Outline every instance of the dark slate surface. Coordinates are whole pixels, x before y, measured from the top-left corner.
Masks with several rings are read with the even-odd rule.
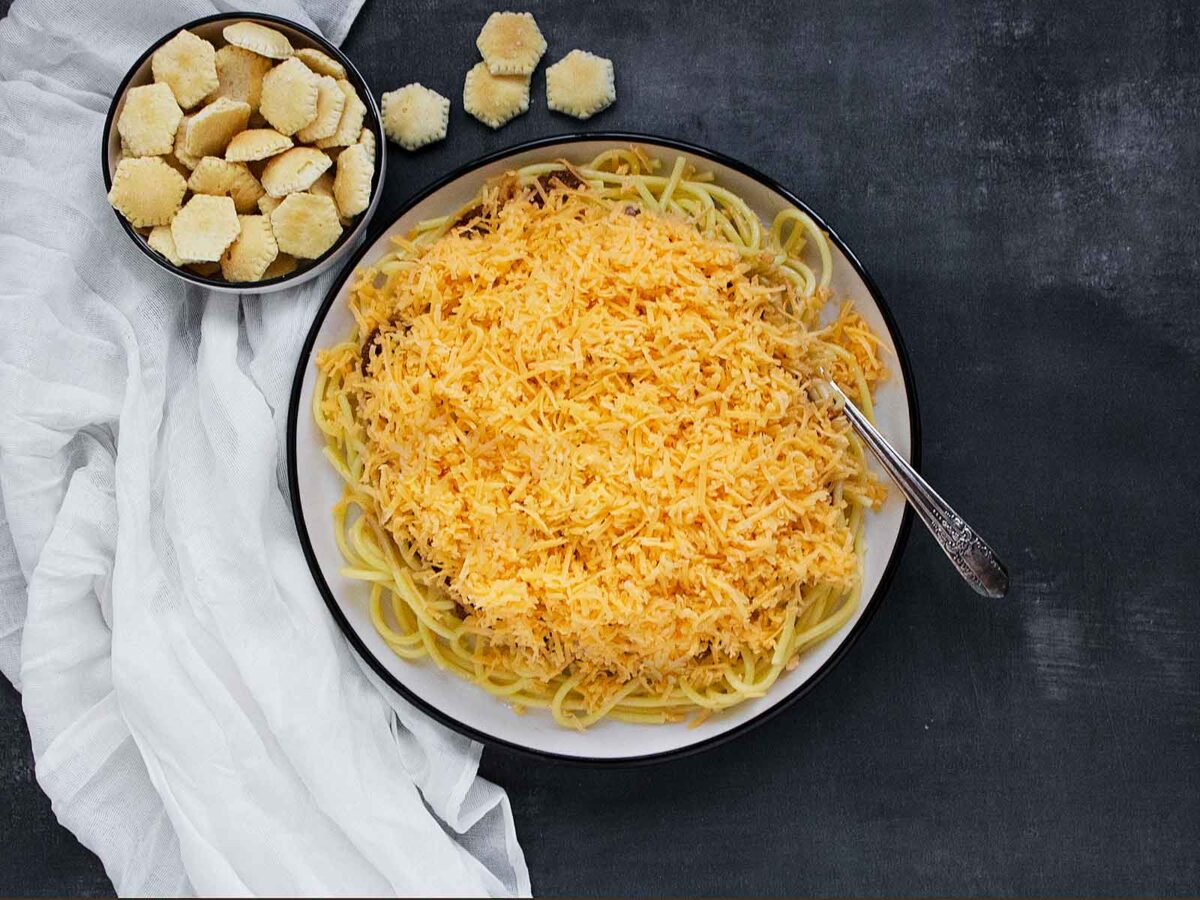
[[[508,788],[537,893],[991,893],[1194,892],[1200,889],[1200,677],[1195,523],[1200,491],[1192,443],[1200,436],[1200,57],[1197,7],[1164,2],[1038,3],[650,3],[634,0],[532,4],[555,59],[578,45],[615,59],[619,104],[585,125],[547,113],[540,69],[529,114],[493,134],[461,111],[461,74],[477,60],[473,38],[494,2],[371,3],[355,25],[346,46],[378,92],[418,79],[454,99],[449,141],[412,156],[391,148],[385,209],[469,158],[538,135],[592,129],[638,129],[704,143],[756,166],[795,189],[840,231],[881,284],[909,344],[920,394],[926,472],[1008,559],[1015,586],[1006,602],[982,601],[963,587],[926,534],[914,533],[891,593],[852,655],[799,707],[735,743],[686,761],[629,771],[596,771],[543,765],[490,749],[482,772]],[[0,891],[68,893],[106,889],[101,868],[58,827],[35,784],[16,694],[0,690]]]

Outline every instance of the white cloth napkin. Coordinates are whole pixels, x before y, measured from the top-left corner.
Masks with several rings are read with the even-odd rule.
[[[103,195],[99,148],[108,101],[126,69],[151,41],[188,20],[228,8],[222,1],[18,0],[0,29],[0,670],[21,689],[40,781],[60,821],[98,854],[121,895],[528,894],[531,888],[505,793],[476,775],[480,747],[436,725],[368,680],[325,610],[299,549],[287,503],[283,441],[287,393],[302,338],[331,277],[266,298],[217,296],[185,286],[147,261],[120,229]],[[260,7],[318,29],[337,42],[345,36],[362,0],[271,0]]]

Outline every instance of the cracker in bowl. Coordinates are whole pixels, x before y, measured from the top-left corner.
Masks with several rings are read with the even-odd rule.
[[[184,261],[179,257],[174,244],[170,225],[160,225],[153,228],[147,238],[147,242],[150,247],[164,257],[173,265],[178,267],[184,265]]]
[[[338,128],[346,101],[346,97],[336,79],[326,75],[318,78],[317,114],[314,120],[296,133],[297,140],[308,143],[333,136]]]
[[[210,102],[221,96],[247,103],[251,107],[252,113],[257,112],[260,102],[263,78],[274,64],[272,60],[250,51],[233,45],[228,45],[217,50],[215,61],[218,78],[218,86],[207,99]]]
[[[257,201],[264,193],[263,187],[244,163],[230,161],[216,157],[204,157],[192,172],[188,180],[188,188],[195,194],[231,197],[239,214],[257,211]]]
[[[274,260],[267,268],[263,274],[262,279],[267,280],[282,277],[290,274],[298,268],[298,263],[295,257],[283,253],[279,253]]]
[[[271,69],[264,77],[259,110],[267,121],[282,134],[291,136],[314,121],[318,113],[318,76],[297,59],[290,58]]]
[[[307,193],[317,196],[323,196],[332,199],[337,203],[334,191],[335,180],[333,171],[327,171],[308,188]],[[343,228],[348,227],[354,217],[347,216],[339,210],[339,221]]]
[[[265,273],[278,254],[278,248],[269,219],[266,215],[241,215],[239,221],[241,230],[237,238],[221,258],[221,271],[225,280],[232,282],[251,282],[263,279]]]
[[[177,162],[188,170],[194,169],[202,157],[192,155],[187,152],[186,145],[186,136],[188,124],[193,116],[183,115],[176,130],[172,155]]]
[[[272,129],[249,129],[234,136],[226,147],[225,159],[236,162],[247,162],[264,160],[281,153],[293,147],[294,140]]]
[[[183,177],[162,159],[155,157],[125,158],[118,164],[108,197],[111,204],[136,228],[169,224],[180,208],[187,184]]]
[[[171,231],[177,255],[186,262],[218,262],[225,251],[240,234],[240,226],[234,202],[230,197],[195,194],[171,220]]]
[[[264,193],[259,199],[257,204],[260,212],[265,215],[270,215],[282,202],[282,198],[276,198],[272,197],[268,194]]]
[[[365,127],[361,129],[358,142],[364,145],[367,149],[368,156],[374,161],[377,148],[375,134],[369,129]]]
[[[152,84],[130,89],[117,124],[125,154],[131,157],[164,155],[172,151],[176,131],[183,114],[170,87],[165,84]]]
[[[281,32],[255,22],[245,21],[232,24],[224,28],[222,33],[227,43],[271,59],[284,60],[294,55],[294,50],[288,38]]]
[[[155,82],[168,84],[181,109],[190,109],[219,87],[219,83],[216,65],[216,51],[212,44],[189,31],[182,30],[153,54],[151,65]]]
[[[188,157],[198,160],[206,156],[222,156],[231,139],[246,128],[250,113],[250,106],[242,101],[236,101],[221,97],[212,102],[190,117],[184,135],[184,149]]]
[[[347,74],[344,66],[339,62],[323,52],[315,48],[303,48],[296,51],[295,56],[303,62],[318,75],[330,76],[336,79],[345,79]]]
[[[323,149],[348,146],[356,142],[363,125],[367,108],[349,81],[343,79],[336,82],[345,96],[344,107],[336,130],[332,136],[315,141],[314,146]]]
[[[219,262],[207,261],[209,262],[184,263],[184,268],[197,275],[209,278],[214,278],[220,274],[220,267]]]
[[[365,211],[369,204],[371,192],[371,184],[374,172],[374,161],[363,144],[359,143],[345,149],[338,157],[336,175],[333,185],[334,198],[341,216],[348,218]]]
[[[342,231],[336,204],[332,198],[305,193],[291,193],[270,214],[272,228],[280,251],[299,258],[318,258],[334,244]]]
[[[267,194],[276,198],[281,198],[291,193],[304,191],[333,165],[328,155],[317,149],[309,147],[295,147],[271,159],[264,168],[262,175],[262,184]]]

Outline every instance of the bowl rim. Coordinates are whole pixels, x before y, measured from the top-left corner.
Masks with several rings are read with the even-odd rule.
[[[101,145],[101,168],[106,196],[112,186],[109,145],[116,126],[117,108],[129,89],[130,82],[158,49],[182,31],[227,20],[236,21],[249,20],[283,26],[301,33],[338,60],[346,69],[356,87],[363,93],[376,141],[376,155],[372,186],[372,199],[382,191],[386,146],[381,114],[367,80],[343,51],[318,33],[294,21],[268,13],[250,12],[229,12],[208,15],[180,25],[151,44],[128,69],[112,96],[102,132]],[[112,212],[136,246],[157,265],[189,283],[229,293],[259,293],[294,282],[299,283],[318,273],[319,269],[342,250],[348,242],[364,233],[363,226],[371,219],[372,207],[365,212],[363,221],[343,230],[333,245],[321,255],[293,272],[270,279],[242,284],[204,276],[173,265],[150,248],[148,243],[118,211],[110,206]]]
[[[895,576],[911,530],[913,511],[906,503],[896,539],[878,585],[865,604],[858,621],[826,661],[809,678],[769,708],[716,736],[678,748],[628,757],[589,757],[542,750],[488,734],[463,723],[419,696],[396,678],[360,639],[342,611],[319,566],[302,509],[296,448],[298,420],[303,383],[319,332],[341,289],[364,257],[388,229],[409,210],[450,183],[486,165],[525,152],[593,141],[605,141],[620,144],[647,144],[677,150],[730,168],[762,184],[808,214],[845,256],[878,307],[892,339],[908,403],[912,466],[920,470],[921,434],[917,394],[909,354],[892,311],[863,264],[825,220],[783,185],[740,160],[686,141],[645,133],[621,131],[599,131],[553,135],[522,142],[466,162],[413,194],[375,222],[361,246],[345,262],[318,309],[300,351],[289,401],[286,436],[289,500],[302,549],[312,577],[338,627],[358,655],[394,692],[441,724],[484,745],[498,746],[528,758],[590,768],[629,768],[685,758],[724,744],[775,718],[811,692],[846,655],[869,624]]]

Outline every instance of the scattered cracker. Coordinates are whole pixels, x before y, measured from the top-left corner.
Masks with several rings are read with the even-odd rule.
[[[259,110],[271,125],[282,134],[291,135],[313,122],[318,112],[318,76],[297,59],[291,58],[276,66],[264,76]]]
[[[296,270],[298,264],[295,258],[287,254],[280,253],[268,267],[262,276],[262,280],[272,279],[284,276],[289,274]]]
[[[283,60],[293,56],[294,50],[288,38],[279,31],[254,22],[238,22],[225,27],[222,33],[228,43],[272,59]]]
[[[246,129],[251,109],[247,103],[220,97],[190,117],[184,137],[184,150],[188,156],[198,160],[206,156],[221,156],[233,136]]]
[[[175,133],[183,114],[170,87],[165,84],[152,84],[129,89],[117,126],[126,154],[135,157],[163,155],[172,151]]]
[[[305,190],[333,164],[330,158],[320,150],[309,147],[296,147],[271,159],[262,172],[262,185],[270,196],[279,198],[291,193]]]
[[[346,97],[335,79],[329,76],[320,76],[318,82],[317,114],[314,120],[296,133],[297,139],[306,143],[311,143],[323,138],[332,137],[337,130],[346,101]]]
[[[251,107],[252,115],[256,115],[261,98],[262,82],[265,75],[273,66],[272,60],[234,45],[227,45],[216,52],[215,64],[219,83],[215,91],[207,98],[210,102],[221,96],[247,103]]]
[[[373,160],[375,159],[377,150],[375,133],[368,128],[364,127],[360,132],[358,142],[364,145],[367,149],[368,156]]]
[[[374,172],[374,160],[368,154],[365,146],[359,143],[347,148],[339,155],[337,162],[337,170],[333,188],[334,196],[339,212],[345,217],[352,217],[366,210],[369,205],[371,194],[371,185]]]
[[[184,109],[192,108],[218,87],[219,83],[216,65],[216,51],[211,43],[184,29],[154,52],[150,63],[155,83],[165,83],[170,87],[179,106]]]
[[[133,158],[121,159],[117,166],[108,198],[110,203],[135,227],[146,227],[169,224],[179,209],[187,186],[183,176],[161,159],[156,157]]]
[[[248,282],[261,280],[270,265],[278,254],[278,247],[268,218],[264,215],[239,215],[240,233],[238,237],[221,258],[221,271],[226,280],[232,282]]]
[[[450,101],[438,93],[418,83],[412,83],[382,95],[382,114],[384,130],[387,137],[406,149],[413,150],[446,138],[450,109]]]
[[[531,13],[493,12],[487,20],[477,38],[476,44],[490,72],[494,75],[531,75],[548,46]]]
[[[333,199],[306,193],[292,193],[271,214],[271,222],[279,248],[283,252],[301,258],[317,258],[334,245],[342,231],[336,205]]]
[[[282,202],[282,198],[274,198],[265,193],[259,199],[257,204],[261,213],[269,216]]]
[[[295,55],[318,75],[330,76],[336,79],[345,79],[347,74],[344,66],[338,61],[320,50],[313,48],[304,48],[296,51]]]
[[[217,262],[228,247],[240,234],[240,225],[232,198],[197,194],[192,197],[175,216],[171,223],[172,237],[179,257],[188,262]]]
[[[337,82],[345,97],[345,103],[340,121],[334,134],[330,137],[315,141],[315,146],[323,149],[348,146],[356,142],[362,128],[367,108],[349,81],[342,79]]]
[[[173,156],[188,170],[194,169],[201,157],[190,155],[186,149],[186,132],[192,116],[185,115],[181,119],[175,135],[173,151]]]
[[[499,128],[518,115],[527,112],[529,105],[530,76],[504,75],[492,75],[485,63],[479,62],[467,73],[464,85],[463,98],[464,109],[480,121],[494,129]]]
[[[611,60],[576,48],[546,70],[547,102],[550,109],[582,119],[586,119],[608,107],[616,100],[614,69]]]
[[[172,235],[170,225],[161,225],[153,228],[147,237],[147,242],[150,247],[174,265],[178,267],[183,265],[183,260],[178,256]]]
[[[225,159],[234,162],[247,162],[264,160],[290,149],[293,145],[292,139],[272,129],[250,129],[237,134],[228,144],[225,151]]]
[[[193,193],[220,196],[229,196],[234,200],[236,211],[241,214],[257,210],[257,201],[264,193],[263,187],[244,163],[234,162],[215,157],[204,157],[193,171],[188,181],[188,187]]]

